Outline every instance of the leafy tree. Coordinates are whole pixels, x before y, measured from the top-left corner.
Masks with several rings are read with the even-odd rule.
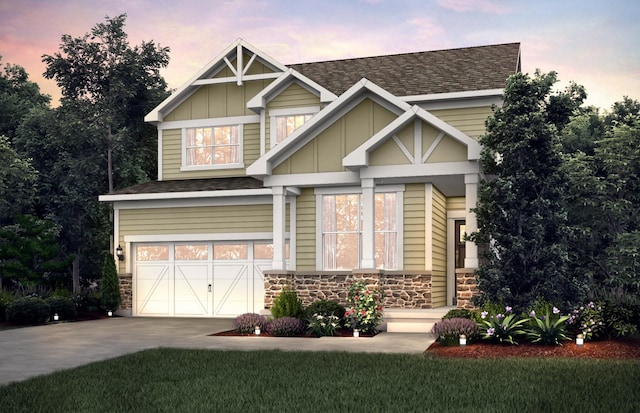
[[[6,136],[11,140],[15,134],[15,132],[23,118],[33,109],[47,107],[50,101],[50,97],[46,95],[41,94],[37,84],[28,80],[28,76],[24,68],[20,66],[7,63],[4,68],[4,72],[0,72],[0,135]]]
[[[66,276],[73,257],[61,260],[57,240],[57,233],[58,229],[53,222],[46,220],[41,220],[33,216],[26,215],[17,217],[15,224],[7,225],[0,228],[0,272],[3,282],[15,286],[24,286],[31,287],[39,285],[44,285],[52,288],[65,287],[69,284]]]
[[[112,192],[114,188],[114,170],[120,170],[122,177],[129,177],[121,184],[128,185],[149,177],[139,166],[139,160],[144,167],[155,168],[149,160],[155,161],[155,149],[153,143],[156,136],[152,129],[143,125],[143,116],[166,96],[166,83],[159,73],[160,69],[166,67],[169,61],[169,48],[156,45],[153,41],[143,42],[140,46],[130,47],[125,30],[126,13],[113,18],[106,17],[106,23],[99,23],[88,33],[78,39],[63,34],[59,52],[43,56],[43,61],[47,66],[44,76],[55,81],[62,90],[62,105],[83,104],[91,108],[88,120],[99,132],[100,136],[106,143],[107,191]],[[127,158],[115,166],[114,154]]]
[[[100,298],[102,306],[107,310],[116,311],[119,307],[121,302],[121,298],[117,273],[117,271],[113,254],[105,254],[103,263],[102,276],[100,287]]]
[[[31,212],[35,200],[36,192],[37,171],[33,167],[30,161],[20,157],[10,144],[8,138],[0,135],[0,226],[10,224],[14,222],[16,215],[23,214]]]
[[[481,137],[482,150],[481,163],[485,174],[490,177],[482,182],[477,207],[478,231],[471,236],[476,243],[484,245],[483,263],[477,273],[481,300],[502,301],[523,309],[533,303],[538,295],[557,303],[567,303],[576,298],[575,283],[566,277],[567,252],[565,236],[566,215],[563,194],[566,179],[561,170],[562,159],[558,142],[558,129],[567,124],[572,113],[585,97],[582,88],[572,85],[564,92],[551,96],[551,89],[557,80],[554,71],[544,75],[537,71],[534,77],[520,73],[512,76],[507,80],[503,106],[495,109],[493,114],[487,121],[487,133]]]

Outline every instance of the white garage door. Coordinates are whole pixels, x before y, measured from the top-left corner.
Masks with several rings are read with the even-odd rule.
[[[134,245],[136,258],[133,289],[134,315],[143,316],[171,316],[194,317],[204,316],[225,317],[234,317],[245,312],[258,312],[264,308],[264,271],[270,269],[273,253],[271,244],[260,242],[243,242],[228,243],[209,242],[187,243],[142,243]]]

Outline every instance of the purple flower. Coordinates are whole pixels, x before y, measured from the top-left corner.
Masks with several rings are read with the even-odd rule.
[[[492,336],[494,334],[495,330],[492,326],[491,328],[487,329],[487,336]]]
[[[481,318],[484,319],[485,319],[488,314],[488,312],[487,311],[483,311],[482,313],[481,311]]]
[[[560,310],[558,308],[554,307],[553,308],[553,314],[559,314],[560,312]]]
[[[500,319],[504,317],[504,315],[499,313],[499,314],[496,315],[496,319]]]
[[[506,312],[510,312],[512,311],[512,307],[508,306],[506,306],[505,309]]]
[[[531,310],[531,312],[529,314],[530,317],[535,317],[536,314],[534,310]]]

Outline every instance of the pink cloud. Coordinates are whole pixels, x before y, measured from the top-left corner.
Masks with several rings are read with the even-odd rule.
[[[511,10],[502,3],[494,0],[438,0],[437,3],[443,8],[452,10],[458,13],[464,13],[478,11],[485,13],[498,14],[506,14]]]

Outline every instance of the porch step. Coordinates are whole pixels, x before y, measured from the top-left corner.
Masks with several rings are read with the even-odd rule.
[[[386,309],[384,313],[384,318],[381,326],[381,330],[385,330],[390,333],[430,333],[434,324],[440,321],[443,316],[451,309],[456,307],[441,307],[436,309],[418,310],[392,309]]]

